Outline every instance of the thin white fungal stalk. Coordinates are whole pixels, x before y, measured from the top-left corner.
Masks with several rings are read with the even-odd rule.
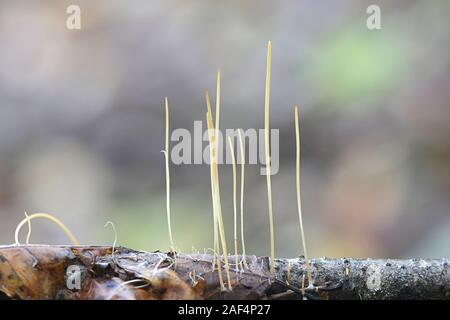
[[[188,275],[192,283],[192,287],[195,287],[198,283],[198,281],[196,281],[195,268],[193,271],[189,272],[189,274]]]
[[[225,263],[225,266],[228,283],[228,289],[232,290],[231,280],[230,275],[229,268],[228,253],[226,239],[225,230],[222,215],[222,211],[220,193],[220,188],[218,168],[219,137],[220,119],[220,67],[217,74],[216,95],[216,124],[215,128],[216,132],[214,159],[214,169],[215,190],[217,205],[217,219],[219,230],[219,235],[221,240]]]
[[[241,130],[238,130],[238,136],[240,149],[241,169],[241,175],[240,198],[240,205],[241,233],[242,255],[243,262],[245,268],[249,268],[248,267],[246,260],[246,252],[244,234],[244,218],[243,214],[244,210],[244,197],[245,175],[245,150],[244,141],[242,137]]]
[[[212,248],[204,248],[204,250],[203,250],[205,255],[209,253],[207,252],[211,252],[213,255],[217,255],[217,252]]]
[[[312,278],[307,249],[306,245],[304,229],[303,224],[301,201],[300,176],[300,138],[299,125],[298,106],[295,106],[295,124],[296,146],[296,184],[297,198],[297,202],[299,221],[300,231],[303,248],[306,263],[306,267],[308,279],[308,285],[312,287]]]
[[[286,282],[289,286],[290,285],[291,275],[291,271],[292,265],[291,267],[291,262],[292,261],[288,260],[287,273],[287,277]]]
[[[216,111],[215,109],[216,115],[215,123],[216,137],[216,146],[218,145],[218,141],[220,125],[220,105],[221,97],[220,86],[221,88],[220,82],[221,84],[220,77],[220,68],[218,68],[217,74],[216,93]],[[218,150],[218,148],[215,149]]]
[[[114,233],[114,240],[112,248],[112,253],[111,255],[113,259],[114,257],[115,249],[117,242],[117,238],[118,240],[117,232],[114,223],[111,221],[107,221],[104,226],[104,227],[108,227],[106,226],[111,225],[112,228]]]
[[[170,177],[169,154],[169,110],[168,97],[165,97],[165,107],[166,121],[165,126],[166,124],[165,137],[165,149],[162,151],[164,155],[165,159],[165,163],[166,185],[166,207],[167,215],[168,229],[170,245],[170,250],[175,253],[175,248],[172,234],[171,221],[170,195]]]
[[[239,269],[238,246],[237,224],[237,186],[236,179],[237,181],[236,172],[236,162],[234,152],[234,147],[231,140],[231,137],[228,137],[228,141],[231,153],[232,162],[233,182],[233,211],[234,215],[233,215],[234,237],[234,246],[235,264],[237,269]]]
[[[157,254],[160,259],[155,266],[152,272],[153,277],[155,275],[157,275],[155,274],[159,271],[158,269],[161,264],[165,261],[165,256],[164,256],[159,253],[157,253]]]
[[[270,117],[270,90],[271,68],[271,41],[268,41],[267,50],[267,67],[266,72],[265,95],[265,149],[266,171],[268,198],[269,219],[270,239],[271,254],[270,267],[270,272],[273,273],[274,272],[275,250],[274,229],[273,214],[272,203],[271,180],[270,145]]]
[[[33,214],[28,216],[20,222],[16,228],[15,233],[15,241],[16,245],[20,245],[19,240],[19,233],[23,225],[29,221],[33,219],[40,218],[46,219],[51,221],[61,228],[74,245],[79,245],[78,241],[72,233],[60,220],[53,216],[49,214],[45,213],[35,213]]]
[[[127,281],[121,283],[115,288],[114,288],[110,294],[106,299],[107,300],[111,300],[118,292],[122,290],[128,285],[133,283],[142,282],[147,283],[145,284],[137,287],[133,287],[133,289],[138,289],[143,288],[149,285],[148,281],[141,279],[135,279]]]
[[[222,252],[224,256],[225,260],[225,266],[229,289],[231,290],[231,281],[229,273],[228,257],[227,248],[222,218],[221,209],[220,198],[218,189],[217,172],[217,160],[215,155],[217,151],[214,147],[213,156],[213,163],[212,161],[213,166],[214,188],[214,197],[216,205],[215,204],[216,210],[216,221],[219,233],[221,245],[222,245]],[[220,248],[218,244],[218,250],[219,254],[218,259],[218,269],[221,270],[221,261]],[[212,120],[212,118],[209,119]]]
[[[212,164],[213,154],[213,146],[215,137],[214,136],[214,126],[212,122],[212,118],[211,104],[209,96],[208,91],[205,91],[205,98],[207,107],[207,111],[206,118],[208,130],[208,134],[210,146],[210,167],[211,189],[212,196],[213,214],[213,224],[214,240],[213,251],[216,253],[213,257],[212,269],[214,272],[215,264],[216,254],[219,255],[219,248],[218,227],[216,209],[215,197],[214,188],[214,168]],[[210,122],[209,117],[211,117],[211,121]]]
[[[301,287],[301,291],[304,296],[305,293],[305,274],[302,274]]]
[[[207,121],[208,133],[210,148],[210,170],[211,178],[212,200],[213,205],[214,225],[214,251],[217,252],[217,261],[219,282],[221,287],[221,290],[225,290],[222,274],[221,262],[220,253],[220,247],[218,241],[218,225],[216,195],[215,173],[214,166],[214,131],[211,113],[209,109],[206,115]],[[214,254],[213,263],[213,272],[214,270],[214,260],[216,256]],[[209,97],[207,94],[207,101],[209,101]],[[209,108],[209,104],[207,103],[207,104]],[[217,236],[217,241],[215,240]]]
[[[28,219],[28,231],[26,239],[26,244],[28,245],[31,238],[32,229],[31,225],[31,221],[32,220]],[[24,212],[24,213],[27,219],[29,217],[27,213],[28,212]]]

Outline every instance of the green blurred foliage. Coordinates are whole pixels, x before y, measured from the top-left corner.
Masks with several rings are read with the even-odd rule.
[[[315,87],[320,88],[324,105],[328,108],[350,108],[355,104],[351,103],[363,99],[370,99],[378,96],[401,80],[405,66],[405,62],[409,59],[408,53],[402,46],[403,38],[399,35],[364,31],[358,26],[352,26],[337,32],[331,36],[325,38],[314,55],[314,64],[312,77]],[[358,108],[364,107],[358,104]]]

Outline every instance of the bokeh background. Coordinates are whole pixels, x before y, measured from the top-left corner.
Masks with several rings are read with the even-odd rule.
[[[24,218],[24,212],[49,212],[62,219],[84,244],[112,244],[114,237],[112,230],[103,226],[109,219],[115,223],[120,244],[143,250],[168,250],[165,204],[164,158],[160,151],[164,145],[164,95],[170,98],[172,128],[184,128],[193,131],[193,120],[203,120],[205,112],[203,93],[206,88],[214,92],[216,67],[222,68],[222,128],[263,128],[266,42],[271,39],[273,46],[271,114],[271,127],[280,129],[280,172],[272,177],[277,255],[281,257],[301,255],[295,195],[295,147],[293,104],[299,104],[302,115],[302,191],[307,240],[311,256],[400,257],[437,257],[450,255],[450,42],[449,1],[372,1],[350,0],[328,1],[218,1],[160,0],[35,1],[1,0],[0,5],[0,244],[12,244],[15,226]],[[172,214],[175,244],[182,251],[200,250],[212,246],[212,210],[208,165],[172,166]],[[245,226],[248,252],[263,255],[269,254],[268,220],[265,177],[259,175],[259,166],[252,166],[246,171]],[[63,233],[48,221],[33,220],[33,243],[68,243]],[[231,167],[221,166],[222,199],[230,248],[232,235]],[[374,2],[382,9],[382,30],[370,32],[366,27],[366,7]],[[73,32],[66,28],[66,9],[71,3],[81,6],[82,30]]]

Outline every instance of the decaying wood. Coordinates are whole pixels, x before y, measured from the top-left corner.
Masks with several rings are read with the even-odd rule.
[[[303,299],[450,299],[450,259],[420,260],[325,259],[311,259],[311,265],[313,284],[308,284],[304,259],[276,259],[274,274],[269,272],[269,261],[267,257],[246,256],[247,267],[244,271],[240,266],[230,265],[233,291],[223,291],[220,286],[217,267],[213,270],[212,262],[213,258],[211,254],[179,254],[156,252],[141,252],[121,247],[114,250],[110,247],[74,246],[20,245],[22,246],[0,246],[0,296],[15,299]],[[75,278],[71,277],[73,270],[78,274],[81,286],[74,288],[69,285]],[[230,257],[230,261],[234,261],[234,257]]]

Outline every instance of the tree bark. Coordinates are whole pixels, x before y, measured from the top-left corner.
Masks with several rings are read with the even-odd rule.
[[[217,265],[213,266],[214,255],[208,254],[194,254],[151,252],[142,252],[120,247],[114,249],[110,247],[92,246],[67,246],[22,245],[18,246],[0,246],[0,298],[25,299],[450,299],[450,259],[421,260],[416,259],[404,260],[382,259],[311,259],[312,284],[308,283],[305,260],[301,257],[294,259],[276,259],[274,274],[269,272],[269,259],[265,257],[247,256],[244,265],[242,257],[238,257],[239,265],[235,266],[235,256],[230,256],[229,279],[222,259],[222,277],[226,287],[230,280],[233,291],[225,290],[221,284]]]

